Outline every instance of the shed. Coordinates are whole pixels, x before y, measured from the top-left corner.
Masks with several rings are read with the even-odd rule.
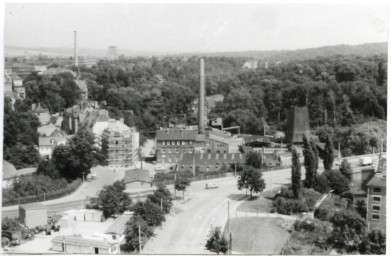
[[[79,254],[116,254],[118,250],[118,246],[115,242],[102,239],[96,239],[86,238],[79,236],[56,236],[52,241],[52,250],[54,251],[70,253]]]
[[[48,221],[47,212],[47,208],[43,205],[40,203],[33,203],[29,204],[19,205],[19,218],[20,222],[27,226],[29,228],[34,228],[38,226],[46,225]]]
[[[96,222],[101,222],[103,219],[103,214],[101,211],[90,209],[83,209],[76,212],[75,219],[77,221]]]
[[[144,169],[130,169],[125,171],[125,174],[124,181],[128,188],[149,188],[152,186],[151,177],[149,171]]]
[[[114,241],[115,240],[117,239],[117,234],[118,234],[120,239],[118,240],[122,240],[123,238],[124,230],[125,232],[127,222],[130,220],[133,215],[133,212],[124,212],[123,214],[117,217],[113,223],[105,232],[105,234],[112,235]]]

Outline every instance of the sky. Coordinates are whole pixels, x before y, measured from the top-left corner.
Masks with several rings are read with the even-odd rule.
[[[324,4],[237,4],[179,4],[93,3],[82,4],[74,3],[7,3],[5,7],[5,34],[4,41],[6,46],[35,47],[73,47],[73,31],[78,30],[78,46],[82,48],[106,49],[110,45],[114,45],[121,49],[140,51],[169,52],[208,52],[266,50],[291,50],[341,44],[358,44],[376,42],[386,42],[388,38],[388,4]]]

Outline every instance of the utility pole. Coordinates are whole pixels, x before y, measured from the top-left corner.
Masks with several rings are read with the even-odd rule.
[[[141,232],[140,225],[138,226],[139,236],[139,254],[141,254]]]
[[[229,233],[229,254],[232,254],[232,233]]]
[[[227,211],[228,215],[228,226],[227,224],[228,228],[228,234],[230,231],[230,220],[229,207],[230,209],[229,204],[229,200],[228,202],[228,213]]]
[[[160,200],[161,211],[163,211],[162,198]]]
[[[338,142],[338,149],[339,161],[339,165],[341,165],[341,155],[340,146],[340,142]]]
[[[236,178],[237,166],[237,162],[235,162],[235,166],[234,173],[235,171],[235,176]]]

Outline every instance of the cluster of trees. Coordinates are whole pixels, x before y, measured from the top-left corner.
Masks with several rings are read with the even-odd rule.
[[[13,164],[17,169],[36,166],[38,163],[40,158],[39,153],[34,146],[38,143],[38,139],[37,128],[40,126],[38,118],[34,114],[27,110],[26,110],[24,105],[19,99],[15,102],[14,111],[10,102],[5,101],[4,108],[4,128],[3,149],[4,154],[3,158]]]
[[[129,209],[134,212],[134,215],[130,221],[126,224],[127,226],[125,233],[126,245],[128,250],[133,251],[139,250],[144,246],[146,241],[154,234],[153,229],[157,226],[161,225],[165,220],[165,214],[169,213],[172,207],[172,196],[168,189],[161,185],[155,190],[153,194],[148,196],[146,202],[138,202]]]
[[[386,237],[385,233],[379,230],[372,230],[367,232],[365,220],[355,213],[351,211],[341,211],[335,213],[333,217],[329,220],[333,224],[333,229],[327,241],[331,246],[345,253],[356,254],[358,252],[361,254],[379,254],[377,255],[385,254],[386,250]]]
[[[73,76],[70,72],[57,74],[51,77],[41,76],[36,73],[32,73],[23,80],[26,93],[26,99],[24,100],[30,107],[32,103],[39,103],[48,109],[50,113],[62,112],[65,108],[69,108],[77,103],[81,100],[81,92],[75,81]]]

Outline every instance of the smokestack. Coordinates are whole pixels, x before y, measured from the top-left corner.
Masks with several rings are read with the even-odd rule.
[[[74,31],[74,65],[77,66],[78,66],[78,62],[77,49],[77,31]]]
[[[204,101],[205,93],[205,83],[204,64],[204,59],[201,58],[200,63],[200,79],[199,98],[199,103],[198,101],[199,106],[198,111],[199,109],[198,118],[198,123],[199,121],[198,128],[200,133],[204,133],[205,119]]]

